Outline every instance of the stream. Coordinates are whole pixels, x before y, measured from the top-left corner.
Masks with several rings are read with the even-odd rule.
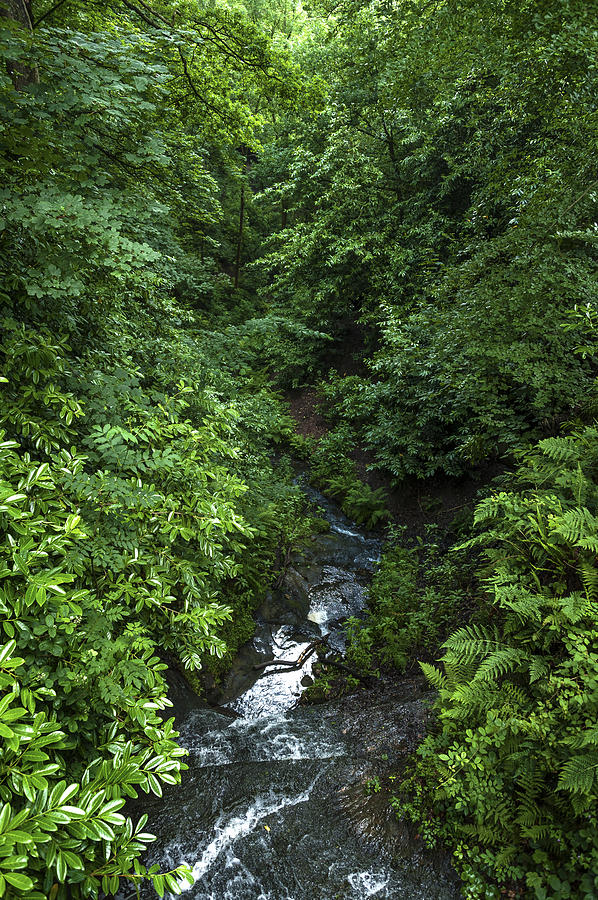
[[[148,859],[170,869],[184,862],[192,868],[195,881],[182,894],[190,900],[358,900],[371,897],[380,900],[452,900],[460,895],[447,860],[415,847],[411,838],[402,839],[387,799],[382,802],[364,787],[372,767],[371,754],[387,759],[378,746],[388,724],[388,748],[404,741],[407,728],[421,720],[421,700],[410,695],[389,704],[378,725],[358,697],[354,711],[341,700],[319,706],[296,706],[316,657],[309,658],[301,671],[260,676],[253,666],[271,658],[295,660],[315,637],[330,633],[330,646],[343,648],[342,620],[363,610],[368,583],[380,551],[380,541],[351,523],[334,504],[307,488],[330,524],[330,533],[314,536],[306,549],[293,555],[282,587],[267,596],[257,612],[255,637],[240,653],[224,685],[210,699],[241,714],[234,720],[207,708],[190,708],[179,723],[181,744],[189,749],[189,770],[183,774],[183,784],[144,805],[150,817],[148,827],[157,837]],[[363,719],[366,742],[355,740],[350,727]],[[371,729],[372,746],[366,746]]]

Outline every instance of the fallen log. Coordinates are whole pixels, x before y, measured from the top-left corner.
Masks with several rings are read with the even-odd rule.
[[[306,661],[315,653],[319,646],[327,643],[329,635],[326,635],[310,643],[302,652],[296,660],[286,660],[274,659],[254,665],[254,670],[263,672],[261,677],[277,674],[282,674],[302,669]],[[322,664],[335,668],[356,678],[363,683],[370,684],[375,680],[375,676],[362,673],[345,663],[336,660],[328,656],[321,660]],[[267,671],[269,666],[278,666]]]
[[[371,684],[376,680],[376,676],[370,673],[362,673],[346,664],[328,657],[324,657],[321,661],[323,665],[328,665],[346,673],[356,678],[360,681],[367,684]]]
[[[275,659],[254,665],[254,670],[264,670],[271,666],[275,665],[283,667],[268,672],[264,671],[263,674],[266,675],[300,670],[308,659],[309,659],[321,644],[326,642],[327,635],[310,643],[302,652],[296,660],[292,661]]]

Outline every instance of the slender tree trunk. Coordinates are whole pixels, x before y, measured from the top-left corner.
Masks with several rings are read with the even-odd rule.
[[[239,223],[234,274],[234,288],[237,289],[239,287],[241,260],[244,221],[245,201],[245,185],[244,182],[241,186],[241,190],[239,214]]]
[[[0,16],[13,20],[30,33],[33,29],[32,0],[5,0],[7,7],[0,9]],[[18,62],[8,61],[7,66],[8,73],[12,80],[16,90],[21,91],[30,84],[39,82],[39,73],[37,67],[30,67]]]
[[[234,287],[236,290],[239,286],[240,280],[241,261],[245,212],[245,181],[243,181],[241,187],[239,214],[239,222],[234,273]],[[246,148],[245,153],[245,176],[249,170],[251,157],[250,148]]]

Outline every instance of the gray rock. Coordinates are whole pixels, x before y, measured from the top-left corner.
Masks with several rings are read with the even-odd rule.
[[[300,572],[290,566],[285,573],[281,588],[281,593],[284,600],[285,604],[290,611],[295,612],[302,618],[306,617],[309,611],[310,603],[309,586],[307,581]]]

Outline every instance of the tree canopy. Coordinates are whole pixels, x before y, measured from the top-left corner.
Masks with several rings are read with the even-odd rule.
[[[377,642],[400,669],[428,628],[444,666],[422,663],[438,694],[436,730],[423,744],[409,799],[396,804],[455,852],[467,897],[494,897],[509,889],[538,898],[596,897],[598,771],[596,585],[596,377],[598,88],[596,10],[587,0],[280,0],[3,0],[0,4],[0,256],[3,274],[0,295],[0,897],[61,900],[114,894],[124,883],[152,882],[157,893],[179,892],[187,871],[146,869],[141,857],[152,836],[124,803],[179,782],[186,765],[169,710],[165,670],[180,666],[198,688],[200,669],[221,673],[251,631],[257,598],[277,576],[290,546],[313,527],[308,507],[279,446],[300,450],[282,393],[317,382],[331,430],[311,452],[312,476],[359,521],[378,526],[388,519],[381,493],[360,483],[350,451],[359,447],[390,489],[408,480],[473,476],[487,480],[492,466],[514,469],[482,502],[461,541],[476,568],[477,606],[468,619],[436,570],[429,615],[410,607],[421,590],[413,548],[391,548],[372,587],[372,618],[356,643]]]

